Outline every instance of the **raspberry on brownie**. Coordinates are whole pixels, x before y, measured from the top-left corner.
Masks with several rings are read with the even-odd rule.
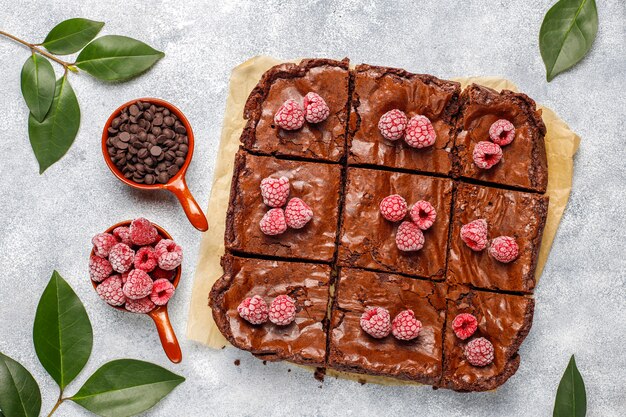
[[[534,309],[534,299],[527,296],[503,294],[470,289],[464,286],[451,286],[448,292],[447,313],[444,347],[443,375],[441,386],[459,391],[484,391],[494,389],[501,385],[516,372],[520,361],[517,351],[531,328]],[[493,345],[493,361],[488,364],[479,363],[472,365],[467,359],[465,349],[469,342],[483,337]],[[478,328],[471,336],[464,340],[456,336],[453,326],[454,318],[463,313],[470,314],[477,318]]]
[[[326,332],[324,324],[329,296],[330,267],[326,265],[239,258],[227,254],[222,259],[224,274],[213,286],[210,296],[210,304],[215,322],[223,335],[236,347],[249,351],[260,358],[267,360],[287,360],[295,363],[319,366],[324,366],[326,351]],[[242,319],[237,309],[242,300],[256,295],[260,296],[268,304],[281,295],[286,295],[295,301],[296,307],[295,322],[279,327],[268,321],[262,324],[253,325]]]
[[[453,135],[460,91],[460,86],[458,82],[447,81],[428,75],[413,74],[400,69],[363,65],[356,66],[348,138],[349,155],[348,160],[350,165],[375,165],[398,169],[406,169],[432,173],[449,174],[452,168],[451,150],[453,146]],[[400,109],[409,119],[418,115],[426,116],[432,124],[436,137],[434,144],[420,149],[414,147],[427,145],[414,143],[415,137],[410,134],[408,138],[411,146],[403,139],[391,141],[384,138],[379,128],[379,121],[384,114],[393,109]]]
[[[539,194],[493,188],[462,183],[458,186],[452,219],[448,261],[447,279],[450,284],[465,284],[484,289],[531,293],[535,285],[535,270],[544,227],[547,215],[548,198]],[[509,263],[504,263],[491,256],[489,250],[477,251],[473,250],[462,240],[461,231],[463,226],[479,219],[484,219],[488,225],[487,239],[490,245],[501,236],[509,236],[515,239],[518,247],[518,256]]]
[[[385,376],[431,384],[438,384],[442,370],[442,335],[444,324],[446,302],[441,284],[394,275],[341,267],[332,311],[331,324],[329,332],[330,343],[328,363],[330,367],[342,371]],[[412,310],[422,326],[417,337],[410,340],[400,340],[391,334],[383,338],[375,338],[366,333],[360,325],[361,315],[371,307],[380,307],[386,309],[393,318],[405,310]]]
[[[242,145],[248,150],[267,155],[278,155],[337,162],[345,155],[345,136],[348,113],[349,83],[348,58],[341,61],[326,59],[306,59],[297,64],[287,63],[278,65],[268,70],[249,96],[244,109],[244,117],[247,123],[241,137]],[[305,121],[301,128],[294,130],[285,130],[276,125],[274,117],[279,108],[288,100],[295,100],[300,106],[309,105],[311,95],[305,104],[305,97],[311,92],[319,95],[328,106],[329,116],[323,119],[315,117],[311,119],[314,123]]]
[[[544,139],[546,128],[541,118],[541,112],[536,109],[535,102],[524,94],[505,90],[500,93],[486,87],[474,84],[464,89],[460,99],[461,111],[457,124],[458,134],[455,141],[455,147],[457,155],[455,173],[462,177],[544,193],[548,182],[547,160]],[[508,138],[499,144],[507,143],[501,150],[503,156],[499,162],[488,169],[479,168],[474,161],[475,146],[480,142],[491,141],[490,132],[493,134],[497,126],[491,129],[492,125],[498,121],[505,126],[507,120],[514,125],[514,139]]]
[[[227,249],[241,253],[330,262],[334,258],[340,193],[341,167],[336,164],[281,160],[271,157],[251,155],[241,149],[236,157],[230,200],[226,222],[225,244]],[[260,188],[261,181],[271,175],[277,178],[284,176],[290,180],[290,197],[302,199],[313,212],[313,217],[299,229],[291,228],[277,235],[265,235],[258,224],[269,209],[264,203]]]
[[[352,167],[348,168],[342,226],[340,234],[338,264],[342,266],[357,267],[407,274],[441,281],[444,277],[453,186],[453,181],[449,179]],[[401,251],[396,244],[396,237],[400,223],[396,223],[386,220],[380,212],[380,204],[383,199],[393,194],[401,195],[411,205],[421,200],[429,201],[437,212],[437,218],[431,227],[423,231],[424,245],[419,251]],[[411,218],[407,213],[405,219],[410,222]]]

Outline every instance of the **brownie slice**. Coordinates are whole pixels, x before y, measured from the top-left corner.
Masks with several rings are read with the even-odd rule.
[[[449,249],[447,279],[450,284],[467,284],[475,287],[495,290],[525,292],[529,293],[533,291],[535,284],[535,270],[548,208],[548,197],[532,193],[499,189],[468,184],[460,184],[457,191],[451,228],[452,228]],[[461,240],[460,231],[462,226],[474,220],[483,218],[488,222],[488,236],[490,240],[499,236],[509,236],[514,237],[519,247],[519,257],[511,263],[500,263],[490,256],[487,249],[476,253]]]
[[[453,146],[455,125],[460,89],[460,83],[438,79],[430,75],[413,74],[400,69],[363,65],[356,66],[350,119],[349,146],[349,163],[355,165],[374,165],[432,173],[449,174],[452,168],[451,150]],[[382,115],[391,109],[399,109],[405,112],[409,118],[416,115],[424,115],[430,119],[437,135],[436,141],[433,146],[421,149],[411,148],[403,140],[391,141],[384,139],[378,128],[378,123]]]
[[[449,179],[352,167],[348,168],[342,226],[340,234],[338,263],[342,266],[357,267],[405,274],[438,280],[444,279],[452,195],[453,191],[453,181]],[[424,232],[425,242],[421,250],[414,252],[403,252],[396,247],[395,236],[400,222],[391,222],[383,218],[379,209],[380,200],[391,194],[398,194],[405,198],[409,207],[419,200],[429,201],[434,207],[438,215],[433,226]]]
[[[517,351],[531,328],[534,309],[534,300],[528,296],[522,296],[470,290],[466,287],[460,286],[449,290],[444,349],[444,368],[441,386],[459,391],[480,391],[493,390],[508,380],[518,369],[520,358]],[[464,355],[464,348],[469,341],[479,337],[484,337],[494,345],[494,362],[484,367],[476,367],[467,362]],[[478,319],[478,330],[469,338],[463,341],[456,336],[452,328],[452,322],[457,315],[463,313],[470,313]]]
[[[249,351],[259,358],[267,360],[286,360],[296,363],[317,366],[321,366],[325,363],[326,341],[326,333],[324,323],[327,311],[329,295],[330,267],[326,265],[239,258],[227,255],[222,258],[224,274],[214,285],[210,293],[210,304],[215,322],[223,335],[237,348]],[[269,322],[259,325],[253,325],[242,319],[238,314],[237,307],[246,297],[261,296],[269,305],[274,297],[285,293],[296,301],[297,311],[295,321],[287,326],[277,326]]]
[[[236,154],[230,201],[226,221],[225,245],[228,250],[255,255],[265,255],[328,262],[332,260],[334,255],[337,229],[341,174],[342,167],[335,164],[280,160],[273,157],[256,156],[241,150]],[[259,222],[269,209],[263,202],[260,190],[260,182],[268,176],[277,177],[286,176],[290,181],[290,198],[298,197],[311,207],[314,215],[310,222],[301,229],[288,229],[285,233],[274,236],[263,235],[260,228]]]
[[[546,129],[541,117],[541,111],[536,109],[535,101],[523,94],[505,90],[499,93],[489,88],[473,84],[465,89],[461,96],[461,113],[457,125],[458,134],[455,143],[457,157],[456,172],[463,177],[544,193],[547,187],[548,178],[547,161],[544,138]],[[489,141],[489,127],[499,119],[506,119],[515,126],[515,137],[512,143],[503,147],[503,159],[490,169],[479,169],[473,161],[474,146],[481,141]]]
[[[329,334],[330,341],[328,366],[342,371],[385,376],[431,384],[439,383],[442,370],[442,334],[444,325],[446,302],[442,286],[431,282],[383,273],[379,273],[349,268],[342,268],[336,290]],[[392,320],[400,312],[407,309],[413,310],[417,319],[421,321],[423,327],[418,337],[410,341],[401,341],[390,335],[382,339],[375,339],[363,331],[360,326],[360,317],[368,307],[383,307],[388,309]]]
[[[279,155],[337,162],[345,155],[345,135],[348,116],[349,82],[349,60],[338,61],[327,59],[306,59],[297,64],[287,63],[274,66],[266,72],[251,93],[244,108],[244,117],[247,123],[241,137],[241,142],[246,149],[268,155]],[[330,109],[330,115],[325,121],[315,124],[306,122],[301,129],[293,131],[283,130],[274,124],[274,115],[286,100],[293,99],[302,104],[304,96],[312,91],[323,97]]]

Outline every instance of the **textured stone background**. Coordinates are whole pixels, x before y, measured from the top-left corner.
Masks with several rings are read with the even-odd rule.
[[[626,300],[625,212],[626,110],[626,13],[623,2],[616,0],[599,1],[600,31],[591,53],[574,69],[547,84],[537,42],[541,20],[553,0],[517,0],[457,2],[436,0],[380,2],[351,0],[317,1],[193,1],[107,2],[103,1],[47,2],[0,0],[0,29],[39,43],[54,24],[71,17],[84,17],[107,22],[102,34],[122,34],[141,39],[168,54],[148,74],[125,84],[105,84],[82,74],[70,76],[82,109],[81,131],[67,156],[41,176],[27,140],[27,109],[20,95],[19,74],[28,50],[0,38],[2,96],[0,100],[0,216],[0,350],[25,364],[43,388],[43,411],[48,412],[59,393],[35,357],[31,336],[35,307],[53,269],[59,270],[84,301],[94,327],[94,351],[84,371],[66,391],[71,395],[98,366],[113,358],[132,357],[156,362],[186,377],[187,381],[147,414],[160,416],[293,415],[550,416],[558,382],[571,354],[575,353],[587,387],[589,416],[626,416],[624,339]],[[136,192],[119,183],[106,168],[99,150],[101,129],[110,112],[122,102],[142,96],[158,96],[177,104],[191,120],[197,139],[195,158],[187,178],[202,207],[207,206],[231,67],[259,53],[286,58],[323,56],[399,67],[444,77],[467,75],[496,75],[510,78],[537,101],[553,108],[583,139],[576,161],[574,191],[537,292],[537,306],[533,328],[521,350],[522,362],[518,373],[497,392],[466,395],[423,387],[383,387],[329,379],[321,386],[308,372],[286,364],[263,364],[249,355],[234,349],[213,351],[185,340],[184,335],[194,267],[201,235],[189,225],[176,201],[169,194]],[[146,318],[114,311],[98,299],[86,274],[90,237],[117,221],[143,215],[166,227],[186,250],[183,279],[171,306],[171,316],[182,343],[184,359],[181,365],[169,364],[161,350],[152,323]],[[59,417],[88,414],[70,402],[59,409]]]

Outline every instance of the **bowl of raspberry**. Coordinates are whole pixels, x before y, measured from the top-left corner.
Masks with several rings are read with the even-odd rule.
[[[182,358],[181,350],[176,336],[169,319],[168,310],[168,303],[173,295],[181,277],[182,249],[164,229],[144,218],[139,218],[115,224],[102,233],[96,234],[92,239],[93,248],[89,260],[89,272],[92,285],[102,299],[117,310],[148,315],[155,323],[165,353],[172,362],[179,363]]]
[[[121,181],[134,188],[144,190],[168,190],[176,196],[193,226],[202,232],[208,230],[208,223],[205,215],[188,188],[185,177],[193,155],[194,145],[194,135],[189,122],[183,113],[173,104],[157,98],[141,98],[124,103],[113,112],[105,124],[102,135],[102,150],[105,161],[112,173]]]

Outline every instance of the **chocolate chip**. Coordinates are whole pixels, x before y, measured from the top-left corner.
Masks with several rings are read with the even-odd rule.
[[[134,104],[129,107],[129,113],[133,116],[137,116],[135,115],[139,114],[139,107],[135,104]]]
[[[166,126],[170,126],[174,125],[175,121],[175,119],[174,118],[170,116],[167,116],[164,118],[164,122]]]
[[[167,172],[160,172],[157,177],[157,181],[163,184],[167,183],[167,182],[169,179]]]
[[[180,125],[175,126],[175,132],[181,134],[186,134],[186,130],[184,126],[182,124],[178,124]]]
[[[174,176],[179,170],[179,169],[176,165],[172,165],[168,168],[167,172],[170,176]]]
[[[153,156],[157,157],[162,154],[162,149],[158,146],[153,146],[150,148],[150,152]]]
[[[143,159],[147,157],[149,153],[147,149],[143,148],[139,150],[137,154],[138,158]]]
[[[175,133],[173,130],[166,128],[164,129],[163,130],[163,134],[169,139],[174,139],[175,135]]]
[[[144,180],[145,184],[151,185],[154,184],[155,180],[155,176],[149,173],[145,175]]]
[[[175,161],[175,163],[179,168],[183,166],[185,162],[185,159],[181,157],[177,157]]]

